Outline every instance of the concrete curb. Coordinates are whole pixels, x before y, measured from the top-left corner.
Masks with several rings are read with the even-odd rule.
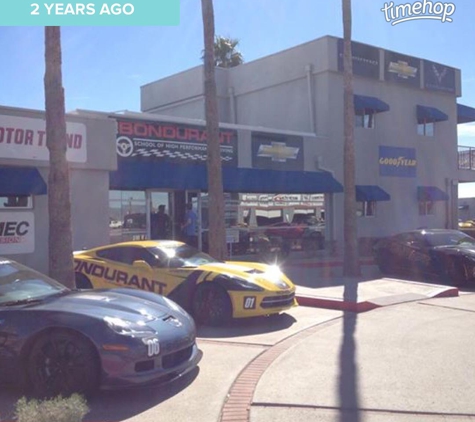
[[[300,306],[314,307],[359,313],[368,311],[385,306],[393,305],[412,301],[425,300],[434,298],[453,297],[459,296],[459,288],[438,286],[439,288],[430,293],[425,294],[405,292],[403,288],[401,294],[395,294],[386,296],[376,297],[372,299],[361,301],[356,301],[344,300],[343,298],[319,296],[318,294],[312,295],[296,292],[296,298]],[[398,280],[398,283],[410,285],[418,285],[430,287],[437,287],[429,284]]]

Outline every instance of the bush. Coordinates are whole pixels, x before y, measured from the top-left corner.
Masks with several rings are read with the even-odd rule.
[[[17,402],[15,411],[18,422],[81,422],[85,415],[90,411],[84,398],[77,394],[73,394],[70,398],[64,398],[61,396],[48,400],[40,401],[33,399],[29,401],[24,397]]]

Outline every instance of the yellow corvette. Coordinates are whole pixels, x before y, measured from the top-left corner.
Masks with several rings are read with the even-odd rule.
[[[114,244],[74,253],[74,263],[76,278],[76,287],[81,288],[103,288],[126,287],[136,288],[154,292],[168,297],[190,312],[198,322],[213,325],[225,323],[232,318],[240,318],[279,313],[297,305],[294,284],[275,266],[258,263],[244,262],[222,262],[182,242],[167,240],[165,241],[137,241]]]

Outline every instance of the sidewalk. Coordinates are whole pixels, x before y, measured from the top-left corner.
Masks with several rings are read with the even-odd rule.
[[[473,357],[475,340],[472,334],[475,327],[475,295],[469,294],[458,297],[411,302],[362,314],[347,313],[336,322],[313,334],[278,356],[262,375],[254,391],[249,413],[251,422],[317,421],[326,422],[458,422],[475,420],[474,384],[475,368]]]
[[[371,258],[361,258],[361,276],[356,278],[343,277],[343,261],[340,257],[326,256],[321,256],[310,259],[303,259],[298,257],[292,259],[292,257],[283,263],[282,269],[297,286],[296,296],[300,306],[307,306],[356,312],[365,312],[379,307],[437,297],[449,297],[458,296],[459,292],[457,288],[434,284],[383,277]]]

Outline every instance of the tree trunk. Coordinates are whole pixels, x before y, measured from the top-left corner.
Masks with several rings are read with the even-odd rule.
[[[351,11],[351,0],[342,0],[342,6],[344,37],[344,50],[343,54],[344,68],[344,259],[343,274],[346,276],[360,276],[360,269],[358,253],[357,230],[356,203],[355,180],[355,157],[354,134],[354,124],[355,116],[353,94],[353,81],[352,62],[351,39],[352,22]]]
[[[65,113],[64,90],[62,86],[61,53],[61,44],[60,27],[45,27],[45,74],[44,78],[47,146],[49,153],[50,164],[48,182],[49,235],[49,275],[68,287],[73,288],[75,284],[74,277],[72,245],[71,216],[71,210],[69,176],[69,167],[66,159],[67,143]]]
[[[214,21],[214,13],[212,0],[201,0],[202,10],[205,52],[204,53],[205,110],[207,131],[207,150],[208,184],[209,246],[209,254],[219,260],[224,260],[227,254],[226,252],[224,210],[224,201],[221,154],[219,138],[219,120],[217,102],[217,94],[215,78],[214,53],[214,40],[215,36]]]

